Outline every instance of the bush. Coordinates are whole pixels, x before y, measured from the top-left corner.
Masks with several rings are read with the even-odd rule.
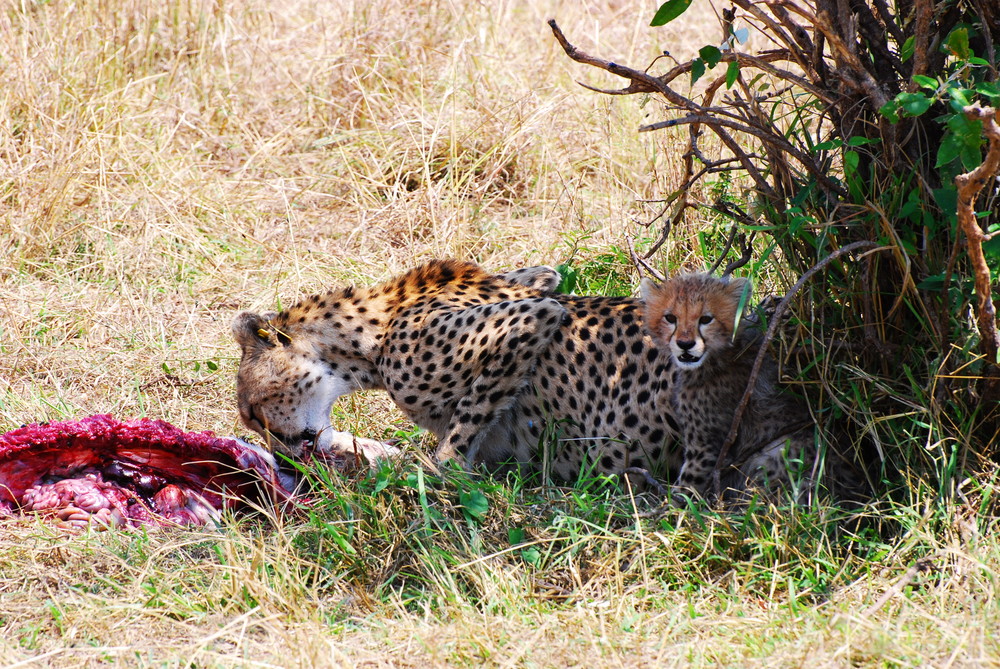
[[[706,207],[733,222],[733,234],[766,240],[762,255],[772,252],[800,276],[822,263],[822,268],[792,300],[799,367],[813,381],[810,392],[829,426],[848,424],[856,444],[867,443],[867,461],[880,479],[899,482],[904,469],[917,487],[948,496],[970,470],[985,464],[997,428],[1000,391],[991,277],[1000,269],[1000,240],[989,236],[1000,227],[996,187],[980,190],[996,172],[996,165],[983,159],[985,130],[995,127],[996,113],[978,104],[1000,105],[996,43],[1000,35],[1000,12],[989,0],[905,1],[890,6],[879,0],[767,2],[736,0],[723,12],[721,40],[657,75],[649,71],[673,58],[665,50],[648,68],[636,69],[591,56],[574,47],[551,20],[554,35],[571,58],[627,79],[629,86],[612,94],[653,94],[662,101],[666,119],[641,127],[639,132],[686,126],[689,138],[684,180],[668,198],[667,232],[693,204],[688,193],[696,182],[719,175],[748,184],[749,202],[733,197],[731,187]],[[656,14],[653,26],[669,22],[690,5],[690,0],[668,0]],[[960,191],[955,178],[980,166],[960,193],[970,206],[964,231],[959,219]],[[752,54],[742,50],[752,30],[762,35],[769,49]],[[676,92],[688,80],[691,94]],[[1000,127],[994,156],[1000,161]],[[719,141],[703,141],[706,129]]]

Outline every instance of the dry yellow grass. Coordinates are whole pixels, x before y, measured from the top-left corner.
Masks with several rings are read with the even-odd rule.
[[[162,418],[184,429],[238,430],[232,395],[236,351],[227,331],[238,309],[274,307],[333,283],[377,281],[434,256],[470,258],[497,269],[583,257],[617,244],[658,211],[654,200],[675,183],[681,143],[667,134],[638,136],[633,130],[656,109],[637,100],[597,96],[575,85],[575,78],[608,87],[619,84],[569,62],[553,41],[544,20],[554,16],[574,42],[630,63],[649,62],[662,48],[686,57],[720,32],[706,2],[664,30],[645,28],[654,7],[617,2],[495,2],[292,0],[122,2],[13,0],[0,5],[0,427],[101,413]],[[836,580],[833,594],[795,593],[790,566],[814,556],[792,552],[769,574],[755,551],[720,572],[674,533],[590,527],[542,571],[471,547],[467,566],[416,571],[429,580],[423,598],[359,583],[326,566],[331,547],[312,553],[295,543],[308,533],[299,518],[270,527],[233,523],[213,533],[54,535],[44,522],[28,519],[0,524],[0,663],[16,666],[672,666],[676,665],[797,666],[990,664],[997,658],[997,545],[920,531],[860,578]],[[338,426],[377,439],[406,424],[383,395],[366,394],[340,402]],[[902,577],[916,547],[939,546],[937,578],[891,596],[879,610],[861,613]],[[684,237],[698,224],[693,219],[659,261],[673,266],[694,260]],[[492,518],[491,532],[503,534],[505,518]]]
[[[271,306],[336,282],[379,280],[433,256],[465,257],[496,268],[566,259],[576,238],[595,248],[620,242],[632,219],[651,215],[638,199],[657,197],[675,169],[669,142],[632,133],[644,111],[585,92],[571,80],[595,76],[568,64],[549,35],[544,18],[557,15],[575,35],[619,48],[625,57],[655,52],[641,17],[626,7],[458,3],[251,2],[220,5],[210,2],[31,4],[7,4],[4,13],[0,149],[4,158],[0,243],[6,249],[0,271],[5,380],[0,416],[9,424],[101,411],[168,416],[178,424],[231,430],[234,416],[230,404],[212,399],[229,392],[231,366],[212,378],[190,372],[194,362],[232,360],[227,324],[236,309]],[[164,378],[163,363],[177,372],[180,384]]]

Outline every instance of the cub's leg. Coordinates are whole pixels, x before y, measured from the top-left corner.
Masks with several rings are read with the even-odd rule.
[[[721,449],[731,427],[734,411],[725,408],[736,406],[740,398],[730,393],[713,393],[699,392],[701,379],[688,378],[684,382],[684,386],[677,389],[676,408],[681,426],[683,449],[683,463],[677,481],[681,492],[692,491],[702,496],[708,491],[712,472],[716,466]]]
[[[814,427],[806,415],[800,415],[799,407],[781,401],[780,396],[767,395],[767,407],[761,407],[761,401],[753,396],[741,422],[736,439],[720,472],[723,488],[738,493],[752,488],[767,492],[788,486],[792,481],[789,470],[790,465],[804,475],[803,482],[807,484],[811,478],[812,461],[814,453]],[[741,395],[697,392],[680,389],[678,396],[684,451],[684,461],[677,483],[679,488],[691,490],[704,497],[709,491],[711,475],[731,426]],[[728,411],[720,407],[735,407]]]
[[[447,312],[433,317],[425,330],[432,335],[438,332],[455,332],[454,369],[445,371],[467,380],[446,427],[439,436],[440,442],[434,458],[439,462],[455,459],[470,464],[475,462],[484,436],[515,403],[520,393],[530,382],[539,357],[561,325],[566,313],[564,307],[554,299],[540,298],[478,306],[458,312]]]

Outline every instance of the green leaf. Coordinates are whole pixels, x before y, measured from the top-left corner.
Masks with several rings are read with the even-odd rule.
[[[959,114],[964,114],[964,108],[967,106],[972,105],[968,95],[974,91],[956,87],[949,89],[950,103],[952,110]]]
[[[938,274],[927,277],[917,284],[917,288],[921,290],[932,291],[940,291],[944,286],[944,274]]]
[[[920,87],[928,89],[932,91],[936,91],[940,83],[936,78],[923,75],[914,75],[912,78],[914,82],[918,84]]]
[[[937,155],[935,167],[939,167],[950,164],[957,157],[961,158],[961,163],[966,170],[972,170],[981,163],[981,148],[984,141],[982,133],[982,125],[981,121],[969,119],[962,114],[952,114],[947,120],[946,125],[948,129],[943,138]]]
[[[842,140],[838,138],[833,138],[835,139],[828,140],[815,145],[813,148],[814,151],[821,151],[830,150],[836,148],[840,148],[843,144]]]
[[[383,469],[378,472],[373,490],[373,494],[377,494],[386,488],[390,482],[390,474],[387,469]]]
[[[891,100],[884,105],[879,109],[879,113],[890,121],[890,123],[894,124],[898,122],[898,104],[895,100]]]
[[[572,294],[576,287],[578,280],[578,272],[568,263],[564,263],[556,266],[556,271],[561,275],[561,280],[555,292],[561,294]]]
[[[985,255],[990,259],[995,261],[1000,259],[1000,237],[994,237],[983,242],[982,247]]]
[[[700,57],[692,61],[691,70],[691,84],[694,85],[704,74],[706,70],[705,63]]]
[[[210,371],[214,371],[213,372],[218,370],[218,365],[216,362],[209,360],[210,361],[206,361],[206,365]]]
[[[740,69],[738,61],[734,60],[728,64],[725,81],[726,81],[726,88],[730,89],[736,81],[739,75]]]
[[[516,527],[508,528],[508,540],[511,545],[517,545],[523,543],[526,537],[526,531],[522,528]]]
[[[895,100],[903,111],[908,116],[919,116],[926,112],[931,106],[932,100],[926,96],[920,93],[907,93],[903,92],[896,96]]]
[[[652,20],[649,26],[656,27],[665,25],[679,16],[691,5],[692,0],[668,0],[659,7]]]
[[[521,557],[529,564],[533,566],[538,567],[541,562],[541,552],[536,548],[532,547],[521,550]]]
[[[972,120],[968,118],[963,114],[953,114],[947,119],[946,124],[948,128],[962,139],[966,143],[979,142],[982,137],[982,122],[978,120]]]
[[[900,58],[902,62],[906,62],[914,55],[914,45],[915,41],[914,36],[909,36],[904,42],[900,49]]]
[[[957,188],[952,184],[932,191],[937,205],[944,214],[952,221],[957,218]]]
[[[915,223],[919,223],[918,214],[921,213],[920,191],[915,189],[910,191],[906,200],[897,212],[897,218],[908,218]]]
[[[845,172],[846,175],[850,176],[856,173],[858,165],[859,165],[860,157],[858,153],[854,151],[845,151],[843,157]]]
[[[1000,87],[994,82],[981,82],[975,86],[976,92],[989,98],[991,105],[995,106],[1000,103]]]
[[[982,156],[979,145],[973,146],[969,144],[966,144],[962,146],[960,153],[961,162],[966,171],[971,171],[980,165],[982,161]]]
[[[949,52],[953,55],[962,60],[967,60],[971,55],[969,44],[969,40],[968,29],[963,27],[953,30],[948,36],[945,43]]]
[[[710,45],[702,47],[699,51],[699,55],[706,63],[709,69],[713,68],[721,61],[722,55],[721,51],[717,47]]]
[[[879,143],[882,140],[879,138],[868,138],[860,136],[853,136],[848,139],[847,146],[854,147]]]
[[[459,496],[461,504],[469,517],[476,520],[482,520],[489,508],[489,500],[480,490],[474,489],[470,491],[461,491]]]

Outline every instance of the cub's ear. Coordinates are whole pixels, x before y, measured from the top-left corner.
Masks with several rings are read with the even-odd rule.
[[[727,286],[730,295],[739,300],[746,290],[748,299],[749,299],[752,286],[750,279],[743,277],[734,277],[729,279]]]
[[[641,299],[646,302],[649,302],[654,296],[656,291],[657,291],[661,288],[661,284],[658,284],[649,277],[644,277],[641,281],[639,289]]]
[[[235,340],[244,351],[263,346],[274,345],[270,340],[270,333],[265,327],[267,322],[264,317],[253,312],[246,311],[238,313],[232,324],[232,333]]]

